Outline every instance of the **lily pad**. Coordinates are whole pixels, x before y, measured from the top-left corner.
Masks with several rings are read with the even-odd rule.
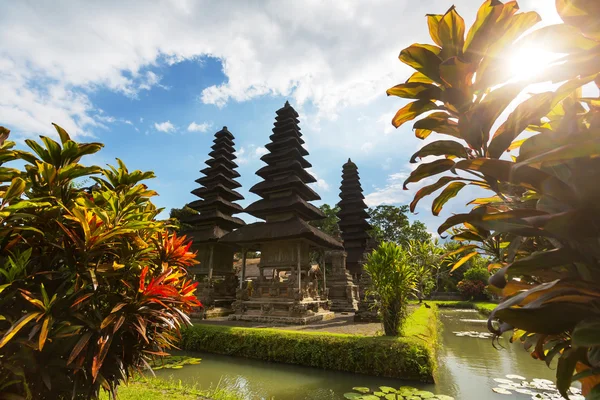
[[[435,396],[432,392],[426,391],[418,391],[413,394],[416,396],[418,396],[423,399],[429,399],[435,397]]]
[[[506,389],[497,387],[496,388],[492,388],[492,389],[495,393],[507,395],[511,395],[512,393],[512,392]]]
[[[392,400],[403,399],[403,397],[401,397],[399,398],[396,394],[392,393],[388,394],[387,394],[383,397],[387,400]]]
[[[356,393],[349,392],[351,393],[345,393],[344,396],[345,399],[353,400],[357,400],[361,398],[362,398],[362,394]]]
[[[522,381],[526,380],[526,378],[519,375],[509,374],[510,375],[506,375],[506,378],[513,380],[522,380]]]
[[[374,395],[368,394],[360,397],[360,400],[380,400],[380,397]]]
[[[395,388],[387,386],[380,386],[379,388],[382,392],[387,393],[395,393],[398,391]]]
[[[436,398],[439,400],[456,400],[453,397],[445,395],[438,395],[440,394],[436,395]]]
[[[512,380],[501,378],[494,378],[493,380],[496,382],[504,384],[512,384],[513,382]]]
[[[370,392],[370,388],[366,387],[353,387],[352,390],[357,391],[357,392],[365,394]]]
[[[385,393],[380,391],[375,391],[377,392],[372,393],[376,396],[380,398],[383,398],[385,395]]]

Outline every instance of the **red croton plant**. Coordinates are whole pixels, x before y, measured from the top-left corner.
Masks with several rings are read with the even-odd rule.
[[[153,172],[129,171],[119,159],[117,167],[103,168],[79,164],[82,157],[99,151],[103,146],[99,143],[77,144],[61,127],[55,126],[62,143],[41,136],[42,145],[32,140],[25,141],[34,153],[14,149],[14,143],[7,140],[9,132],[0,126],[0,399],[93,399],[103,389],[115,395],[118,384],[128,379],[135,372],[147,367],[153,358],[163,356],[177,341],[180,327],[189,323],[188,313],[200,304],[195,295],[196,284],[188,276],[186,268],[197,263],[185,237],[177,237],[166,222],[156,220],[159,211],[149,199],[156,194],[140,182],[153,177]],[[83,178],[94,179],[95,185],[85,189],[75,182]],[[8,168],[6,162],[21,161],[22,169]]]
[[[440,235],[455,226],[460,226],[453,237],[464,242],[462,263],[483,250],[495,259],[490,269],[496,272],[489,282],[504,299],[490,316],[489,329],[497,335],[513,331],[512,341],[521,340],[534,357],[549,364],[557,360],[557,388],[565,398],[572,381],[581,381],[587,399],[600,399],[600,184],[600,98],[596,95],[600,79],[600,0],[556,0],[556,10],[564,22],[530,31],[541,19],[536,12],[520,12],[516,1],[486,0],[479,9],[474,24],[467,30],[463,19],[453,7],[442,15],[428,15],[427,20],[433,44],[414,44],[400,52],[400,60],[417,71],[405,82],[389,89],[387,94],[413,100],[397,112],[393,120],[396,128],[413,119],[416,137],[437,139],[422,147],[411,159],[411,163],[434,155],[437,159],[421,163],[406,180],[405,185],[438,175],[437,181],[419,189],[411,205],[413,211],[419,200],[441,189],[431,205],[433,214],[438,215],[445,204],[467,186],[474,185],[492,192],[492,196],[471,201],[471,212],[451,216],[439,228]],[[518,79],[511,75],[507,61],[516,49],[541,47],[558,57],[530,78]],[[524,91],[531,83],[552,82],[555,89],[533,94]]]

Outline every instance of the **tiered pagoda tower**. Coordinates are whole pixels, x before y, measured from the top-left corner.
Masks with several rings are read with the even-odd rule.
[[[310,254],[312,250],[334,249],[342,250],[341,243],[310,225],[308,221],[325,218],[324,214],[309,201],[320,200],[320,196],[307,185],[317,180],[305,170],[312,165],[303,158],[309,154],[303,147],[304,143],[299,125],[298,114],[287,101],[285,106],[277,111],[271,142],[265,146],[269,152],[261,158],[267,165],[256,172],[263,180],[249,190],[262,198],[247,207],[245,212],[266,221],[247,225],[223,237],[222,242],[233,243],[243,247],[261,250],[261,260],[259,264],[260,276],[254,284],[251,297],[243,288],[236,303],[236,314],[229,318],[261,321],[268,320],[293,323],[306,323],[332,317],[325,287],[325,275],[320,281],[310,270]]]
[[[233,202],[244,199],[235,189],[241,186],[235,179],[241,176],[234,169],[238,167],[235,161],[234,137],[228,130],[226,126],[215,134],[214,143],[209,154],[211,158],[205,162],[208,167],[200,171],[204,176],[194,181],[202,186],[190,192],[201,199],[191,202],[187,206],[199,213],[185,219],[184,222],[192,226],[186,233],[193,239],[193,248],[198,250],[199,267],[190,270],[202,284],[199,292],[199,296],[204,306],[204,316],[216,316],[231,313],[231,304],[235,299],[237,282],[233,268],[233,259],[234,251],[231,246],[219,243],[219,239],[233,230],[245,225],[244,221],[232,215],[243,211],[242,207]]]
[[[347,268],[353,276],[359,276],[362,272],[362,264],[368,241],[370,237],[368,233],[371,227],[367,220],[369,217],[363,194],[357,165],[348,158],[348,162],[343,165],[342,170],[342,182],[340,188],[340,196],[341,200],[338,204],[340,211],[336,214],[340,218],[339,225],[344,246],[347,253]]]

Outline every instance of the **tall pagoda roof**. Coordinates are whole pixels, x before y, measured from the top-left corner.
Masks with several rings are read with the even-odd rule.
[[[259,195],[262,199],[248,206],[245,211],[258,218],[269,220],[278,216],[290,213],[305,220],[324,219],[325,215],[317,208],[308,202],[321,199],[317,193],[307,185],[317,181],[306,169],[312,165],[303,157],[309,153],[302,147],[303,143],[299,125],[298,114],[287,101],[281,109],[277,110],[271,142],[265,146],[270,151],[261,158],[267,165],[256,172],[263,180],[251,188],[250,192]]]
[[[340,220],[338,224],[340,228],[343,242],[346,249],[357,249],[358,251],[349,252],[347,262],[355,265],[362,260],[362,254],[367,246],[367,242],[370,237],[368,233],[371,227],[367,220],[369,216],[363,194],[357,165],[348,158],[348,162],[343,165],[342,170],[342,183],[340,187],[340,196],[341,200],[338,204],[340,210],[337,214]]]
[[[244,198],[235,189],[241,186],[235,179],[240,176],[238,172],[234,170],[238,166],[235,162],[234,136],[228,130],[226,126],[217,132],[213,141],[212,150],[208,155],[212,158],[206,161],[207,167],[200,171],[204,176],[194,181],[202,186],[190,192],[200,198],[186,205],[199,213],[186,218],[185,223],[192,225],[190,232],[196,242],[205,242],[217,240],[229,232],[246,224],[242,220],[232,215],[243,211],[242,207],[233,202]]]
[[[284,106],[277,111],[271,142],[264,147],[270,152],[261,158],[267,165],[256,172],[263,180],[249,190],[262,198],[245,208],[245,212],[266,221],[246,225],[224,236],[220,241],[259,248],[261,243],[278,240],[303,239],[315,246],[333,249],[343,249],[342,243],[310,225],[308,221],[326,218],[321,210],[309,202],[320,199],[319,195],[307,185],[317,181],[306,169],[312,165],[303,158],[309,153],[302,147],[304,143],[299,125],[298,114],[287,101]]]

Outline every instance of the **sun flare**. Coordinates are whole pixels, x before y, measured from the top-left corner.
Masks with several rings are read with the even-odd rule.
[[[525,80],[533,78],[537,76],[556,60],[561,57],[561,54],[554,53],[540,49],[532,48],[522,48],[512,55],[509,60],[509,67],[511,75],[515,80]]]

